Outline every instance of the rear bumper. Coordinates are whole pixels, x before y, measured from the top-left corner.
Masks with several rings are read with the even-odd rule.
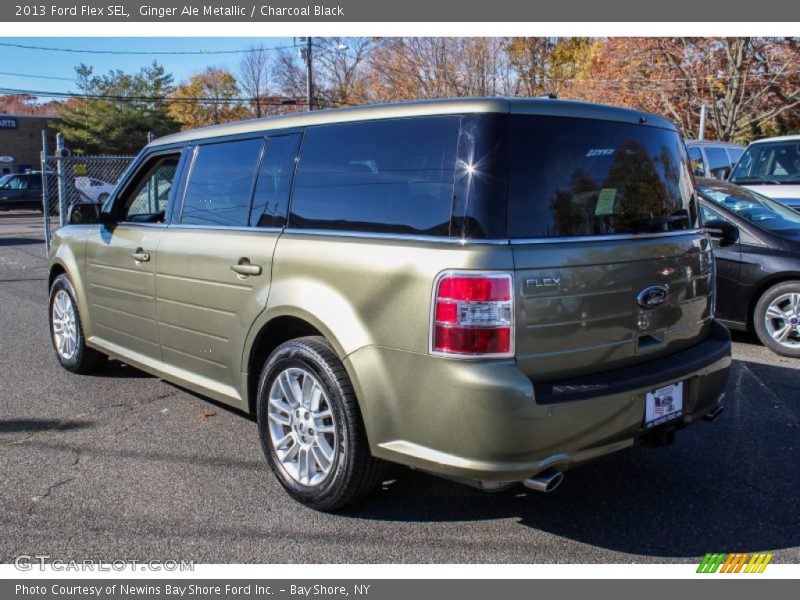
[[[359,399],[372,452],[377,457],[448,476],[489,481],[520,481],[548,469],[560,470],[632,446],[637,439],[647,433],[643,428],[644,400],[648,390],[679,381],[684,381],[684,416],[666,427],[681,428],[707,415],[717,407],[723,395],[731,362],[729,332],[721,325],[714,322],[710,338],[697,345],[670,356],[622,370],[546,384],[534,384],[512,361],[461,361],[373,346],[354,351],[345,361]]]

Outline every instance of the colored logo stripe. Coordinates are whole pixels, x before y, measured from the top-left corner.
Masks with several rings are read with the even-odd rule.
[[[748,573],[763,573],[773,556],[771,553],[755,553],[751,555],[748,553],[707,553],[696,570],[697,573],[737,573],[741,572]]]
[[[707,553],[698,568],[696,572],[701,573],[714,573],[726,557],[727,554]]]

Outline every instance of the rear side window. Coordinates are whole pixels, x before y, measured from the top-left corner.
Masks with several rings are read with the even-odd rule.
[[[720,147],[710,146],[706,148],[710,169],[717,169],[731,166],[730,158],[724,148]]]
[[[697,215],[696,203],[684,145],[677,132],[655,127],[599,120],[561,117],[514,115],[508,132],[511,140],[509,186],[508,231],[512,238],[606,235],[673,231],[696,227]]]
[[[290,226],[295,228],[330,229],[447,236],[449,232],[460,117],[448,116],[366,122],[312,127],[306,130],[292,198]]]
[[[186,186],[181,223],[186,224],[221,226],[248,226],[250,217],[250,202],[253,184],[263,141],[259,139],[251,139],[197,146],[196,153]]]

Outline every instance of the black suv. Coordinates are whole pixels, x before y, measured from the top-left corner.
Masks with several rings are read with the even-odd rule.
[[[42,211],[43,207],[42,198],[42,172],[28,172],[23,173],[3,175],[0,179],[0,210],[4,211],[16,209],[37,209]]]

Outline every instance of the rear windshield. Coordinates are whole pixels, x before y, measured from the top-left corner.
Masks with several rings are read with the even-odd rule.
[[[697,227],[697,213],[692,181],[682,140],[676,132],[656,127],[588,119],[514,115],[509,128],[510,150],[508,233],[511,238],[529,238],[665,232]]]

